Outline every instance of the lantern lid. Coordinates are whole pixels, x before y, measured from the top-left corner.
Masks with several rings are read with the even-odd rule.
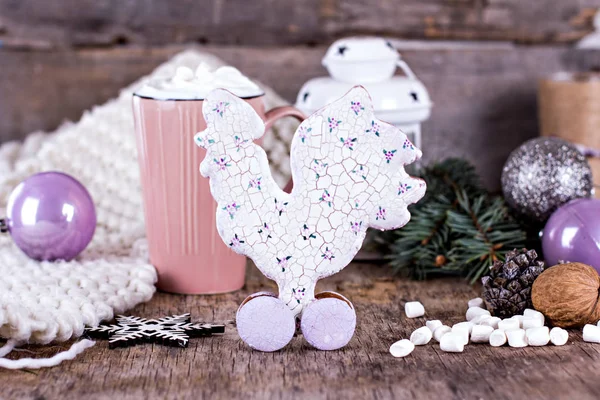
[[[380,119],[395,124],[420,123],[429,117],[432,105],[427,89],[402,59],[396,48],[388,40],[378,37],[348,37],[334,42],[329,48],[322,61],[331,76],[311,79],[303,85],[297,96],[296,107],[306,113],[310,114],[345,95],[353,86],[362,85],[369,93],[373,101],[374,110]],[[395,75],[399,67],[404,75]]]
[[[403,76],[395,76],[388,80],[380,82],[365,83],[363,85],[370,95],[373,101],[374,110],[382,120],[395,124],[421,122],[429,118],[432,105],[428,92],[422,82],[416,79]],[[295,106],[306,114],[310,114],[341,97],[352,88],[354,84],[335,80],[330,77],[319,77],[310,80],[304,84],[298,94]]]
[[[322,61],[325,66],[333,62],[356,62],[380,60],[383,61],[395,61],[400,58],[396,49],[389,41],[379,37],[368,37],[350,37],[337,40],[331,45]]]

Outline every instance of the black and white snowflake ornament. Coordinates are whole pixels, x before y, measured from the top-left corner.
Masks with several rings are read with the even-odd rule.
[[[109,339],[109,348],[123,347],[132,346],[141,343],[157,343],[170,346],[181,347],[187,347],[189,342],[189,338],[207,336],[224,333],[226,327],[220,324],[192,323],[190,313],[181,315],[177,315],[156,319],[149,319],[132,316],[120,316],[116,317],[116,324],[112,325],[100,325],[97,327],[86,329],[85,334],[92,338]]]

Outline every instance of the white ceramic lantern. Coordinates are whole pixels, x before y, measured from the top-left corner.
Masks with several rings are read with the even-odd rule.
[[[365,87],[372,98],[376,117],[395,125],[407,134],[417,148],[421,148],[421,123],[429,118],[432,105],[429,95],[424,85],[415,75],[390,42],[382,38],[374,37],[350,37],[333,42],[322,61],[331,76],[311,79],[303,85],[297,96],[296,107],[308,115],[343,96],[354,86],[359,84]],[[403,71],[404,75],[395,75],[397,66]]]

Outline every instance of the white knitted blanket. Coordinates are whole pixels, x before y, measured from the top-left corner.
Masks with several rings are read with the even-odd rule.
[[[40,263],[29,259],[14,245],[9,235],[0,235],[0,337],[20,342],[41,343],[67,340],[81,335],[85,326],[94,326],[151,298],[155,290],[156,272],[148,262],[142,207],[142,203],[131,108],[131,94],[149,77],[145,77],[123,90],[117,98],[86,112],[78,123],[65,122],[55,133],[32,133],[23,143],[9,142],[0,147],[0,217],[4,215],[7,199],[14,186],[35,172],[54,170],[65,172],[80,180],[87,188],[95,201],[98,223],[93,241],[77,260],[66,263]],[[284,120],[276,124],[274,131],[266,135],[263,145],[280,167],[273,173],[278,183],[283,184],[289,176],[287,146],[297,125],[293,122]],[[172,75],[177,66],[185,65],[193,68],[203,60],[214,67],[224,64],[213,56],[189,49],[154,70],[152,76]],[[264,85],[266,109],[286,103]]]

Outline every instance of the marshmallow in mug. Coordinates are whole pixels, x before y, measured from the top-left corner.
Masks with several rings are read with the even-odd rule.
[[[194,72],[191,68],[183,66],[178,67],[172,77],[164,78],[159,78],[148,81],[141,89],[136,92],[137,96],[151,98],[159,100],[203,100],[213,89],[222,88],[228,90],[238,97],[245,98],[257,97],[263,95],[264,93],[257,84],[252,81],[235,68],[230,66],[224,66],[212,71],[210,69],[207,64],[201,63]]]

